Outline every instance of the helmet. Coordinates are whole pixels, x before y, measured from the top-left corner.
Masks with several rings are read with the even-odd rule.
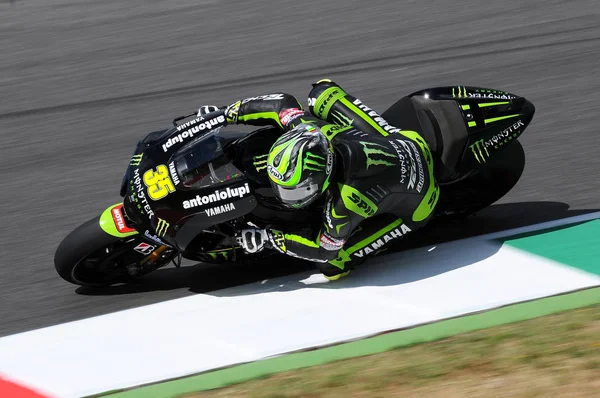
[[[333,148],[319,128],[313,125],[303,123],[283,134],[271,147],[267,163],[267,170],[273,190],[281,202],[288,207],[297,208],[306,206],[313,202],[327,189],[332,172],[334,155]]]

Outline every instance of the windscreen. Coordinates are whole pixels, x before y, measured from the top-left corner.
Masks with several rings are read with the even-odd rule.
[[[242,177],[242,172],[233,165],[223,151],[218,129],[201,137],[180,150],[173,158],[174,165],[182,186],[189,189],[197,189],[217,184]]]

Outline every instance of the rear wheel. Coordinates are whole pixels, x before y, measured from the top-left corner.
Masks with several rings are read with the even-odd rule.
[[[498,152],[470,176],[457,182],[446,185],[440,186],[440,198],[436,210],[436,218],[453,219],[462,218],[485,208],[496,202],[508,193],[516,184],[522,175],[525,164],[525,156],[523,148],[519,141],[515,141],[509,146]]]
[[[63,239],[56,251],[54,260],[56,270],[62,278],[71,283],[84,286],[104,286],[131,281],[135,276],[139,276],[162,266],[167,265],[176,254],[173,250],[169,249],[151,256],[152,261],[148,261],[150,256],[134,251],[135,247],[142,242],[138,235],[120,238],[109,235],[102,230],[99,223],[100,217],[95,217],[78,227]],[[144,267],[140,265],[145,262]]]

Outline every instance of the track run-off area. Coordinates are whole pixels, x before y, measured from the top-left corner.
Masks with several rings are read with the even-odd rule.
[[[374,260],[367,270],[359,270],[356,277],[332,283],[319,274],[310,271],[200,295],[196,295],[0,338],[0,374],[58,397],[78,397],[153,383],[318,347],[322,347],[492,309],[512,304],[600,286],[600,245],[595,244],[600,230],[600,212],[564,220],[411,250]],[[600,290],[596,288],[594,302],[600,302]]]
[[[486,289],[461,277],[485,263],[487,271],[526,281],[531,269],[514,265],[524,260],[522,249],[486,243],[455,252],[443,242],[593,213],[600,210],[598,107],[600,100],[600,5],[596,0],[562,1],[445,2],[423,1],[281,1],[275,6],[269,1],[173,0],[168,2],[63,0],[0,1],[0,140],[0,170],[2,174],[4,211],[0,213],[0,337],[16,340],[37,329],[73,321],[94,322],[100,314],[116,320],[127,310],[144,306],[140,312],[177,303],[170,311],[175,314],[194,306],[196,330],[185,330],[186,321],[170,326],[166,318],[145,324],[143,336],[154,343],[146,355],[168,356],[160,345],[183,335],[206,335],[217,326],[209,317],[218,315],[230,332],[241,325],[258,327],[281,317],[298,326],[315,314],[312,306],[264,308],[252,318],[229,307],[238,295],[245,295],[244,303],[263,303],[265,289],[272,289],[271,295],[315,295],[314,299],[341,301],[343,314],[364,326],[355,336],[376,332],[374,314],[355,311],[351,304],[371,297],[378,306],[404,309],[414,323],[500,305],[521,282]],[[136,285],[99,290],[84,289],[64,282],[55,272],[52,261],[57,245],[70,231],[117,201],[121,178],[138,139],[203,104],[227,104],[244,97],[282,90],[297,96],[305,106],[311,83],[327,76],[380,113],[400,97],[426,87],[453,85],[481,86],[517,93],[534,102],[537,114],[521,138],[528,159],[521,182],[500,202],[460,224],[436,226],[403,242],[403,249],[416,247],[415,251],[386,255],[339,285],[324,283],[309,265],[258,264],[252,269],[187,264],[181,269],[165,268],[145,277]],[[432,279],[461,293],[436,305],[427,293],[414,290],[421,281]],[[108,376],[127,360],[127,352],[143,345],[141,341],[132,347],[112,347],[112,365],[101,370]],[[566,267],[562,259],[554,259],[551,267],[590,282],[595,274]],[[563,278],[539,295],[550,295],[579,284]],[[77,335],[79,348],[91,351],[102,342]],[[251,348],[236,361],[268,355],[274,351]],[[414,263],[436,256],[444,247],[447,253],[441,263]],[[189,346],[182,355],[182,366],[202,355],[187,355],[198,346]],[[505,251],[512,258],[506,265],[488,263]],[[155,370],[167,378],[182,368],[159,366]],[[380,328],[397,327],[398,313],[383,320]],[[298,348],[292,334],[284,347],[270,348],[279,352]],[[0,355],[0,373],[5,371],[16,363]],[[399,283],[405,290],[392,302],[386,301]],[[128,335],[125,327],[111,330],[107,338]],[[310,344],[322,344],[328,336],[318,331]],[[236,351],[239,341],[230,341],[223,353]],[[535,256],[534,266],[547,263]],[[42,343],[36,349],[52,354]],[[331,324],[328,313],[321,328]],[[153,378],[151,372],[135,382]]]

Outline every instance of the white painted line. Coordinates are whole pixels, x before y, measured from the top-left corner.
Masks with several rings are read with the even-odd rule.
[[[493,241],[478,242],[469,239],[439,245],[433,250],[422,248],[376,259],[350,277],[330,284],[316,272],[308,272],[165,302],[6,337],[0,339],[0,373],[63,397],[77,397],[166,379],[278,355],[292,351],[340,342],[513,303],[599,285],[600,277],[566,267]]]

